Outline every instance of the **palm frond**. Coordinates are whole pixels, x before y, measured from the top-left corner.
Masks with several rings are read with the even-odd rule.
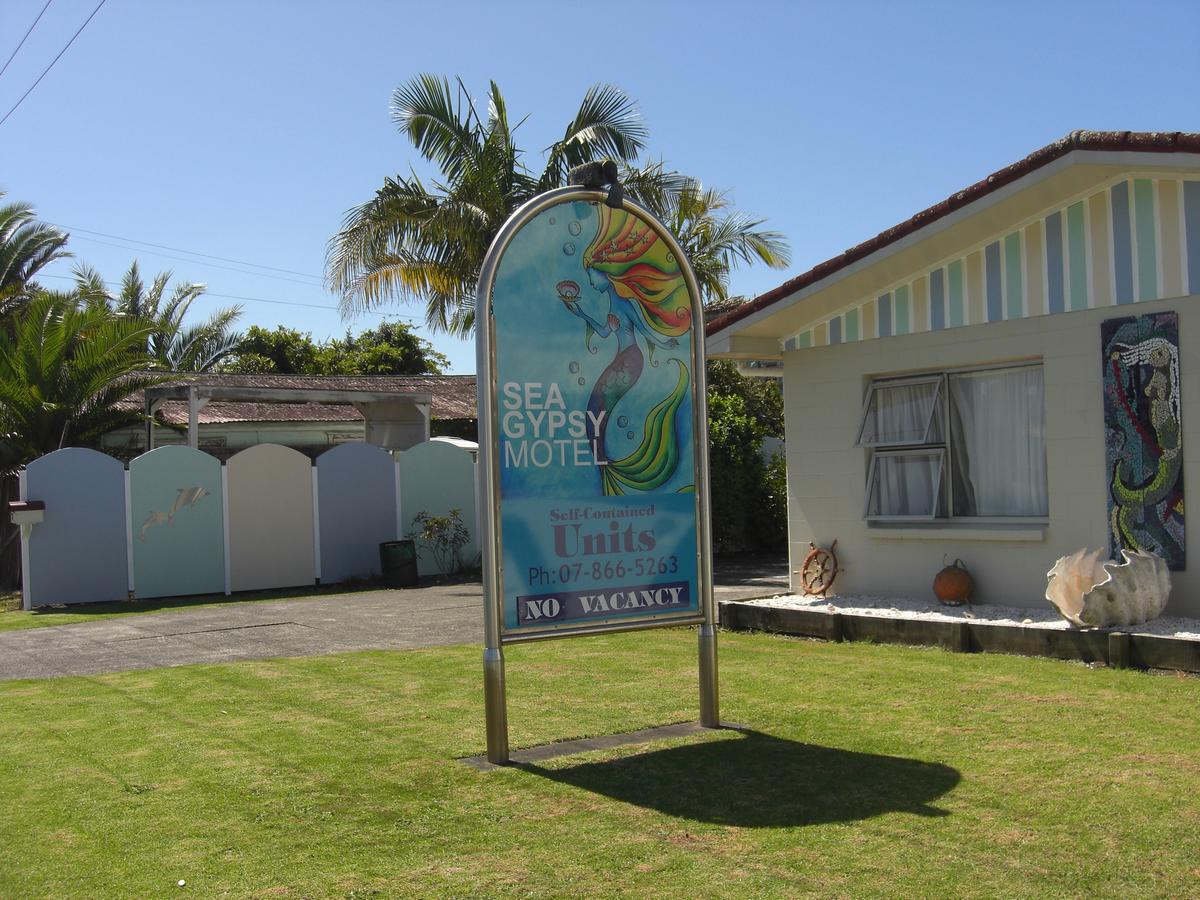
[[[729,274],[743,264],[763,263],[773,268],[784,268],[790,263],[790,250],[782,233],[762,228],[764,219],[751,217],[733,208],[726,192],[706,187],[696,179],[680,177],[670,188],[658,194],[651,190],[640,199],[675,235],[689,258],[706,305],[728,299]]]
[[[465,86],[458,80],[458,96],[456,100],[449,79],[425,73],[396,89],[392,99],[392,117],[395,124],[410,140],[423,157],[437,164],[450,177],[454,179],[470,159],[478,155],[480,140],[480,122],[466,96]]]
[[[145,286],[140,274],[138,263],[134,260],[127,271],[122,277],[121,288],[117,301],[117,309],[123,314],[135,315],[142,315],[145,292]]]
[[[80,303],[87,306],[111,308],[112,297],[102,276],[96,269],[88,265],[81,263],[75,266],[72,273],[75,283],[75,295]]]
[[[388,178],[372,199],[347,213],[340,231],[329,241],[326,265],[327,281],[332,290],[344,296],[376,257],[392,245],[400,243],[431,220],[437,209],[439,198],[428,192],[414,175],[409,180],[402,177]]]
[[[653,211],[661,211],[676,208],[681,195],[693,181],[685,175],[666,169],[662,160],[638,166],[634,165],[623,165],[620,170],[620,180],[628,197]]]
[[[71,255],[63,249],[69,236],[49,225],[36,221],[33,208],[27,204],[17,202],[0,206],[0,298],[14,295],[24,289],[37,272],[54,260]],[[0,199],[6,195],[0,192]]]
[[[208,371],[236,348],[241,339],[241,334],[230,330],[243,311],[242,305],[219,309],[203,322],[185,327],[181,324],[174,330],[160,352],[154,354],[157,360],[172,372],[201,372]]]
[[[397,89],[392,99],[392,118],[419,153],[441,170],[427,185],[414,174],[387,178],[369,201],[348,211],[326,250],[326,281],[337,295],[343,316],[349,317],[398,301],[423,301],[428,325],[434,330],[466,335],[473,328],[476,279],[494,235],[517,207],[540,192],[563,185],[570,167],[606,157],[622,162],[622,181],[628,195],[654,212],[677,236],[694,264],[705,298],[726,296],[729,272],[742,263],[788,264],[788,249],[781,235],[733,209],[726,195],[669,169],[661,162],[636,163],[647,142],[647,129],[635,102],[614,85],[592,85],[559,140],[547,148],[544,170],[536,176],[525,167],[513,136],[519,126],[510,125],[508,105],[495,81],[488,84],[486,117],[481,117],[462,80],[422,74]]]
[[[576,165],[607,157],[626,162],[634,161],[645,147],[649,133],[635,102],[617,87],[606,84],[597,84],[589,88],[574,118],[568,125],[562,138],[547,149],[547,163],[539,184],[539,192],[565,184],[567,172]]]
[[[23,462],[67,444],[87,443],[128,414],[116,404],[134,390],[157,382],[158,376],[146,373],[150,365],[143,348],[154,324],[141,319],[116,314],[106,306],[81,304],[73,294],[38,292],[8,329],[0,329],[0,430],[15,452],[13,458]]]

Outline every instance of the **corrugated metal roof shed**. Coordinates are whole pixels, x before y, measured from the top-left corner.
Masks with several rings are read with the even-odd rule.
[[[320,376],[200,374],[176,376],[156,387],[203,387],[327,391],[335,390],[395,393],[400,394],[427,393],[432,396],[431,415],[436,419],[474,419],[476,415],[476,377],[472,375],[360,376]],[[360,421],[364,418],[351,404],[212,400],[199,411],[199,423],[262,422]],[[188,421],[188,403],[182,400],[165,400],[159,408],[158,416],[162,421],[186,425]],[[120,403],[123,408],[141,410],[144,406],[145,393],[139,390]]]

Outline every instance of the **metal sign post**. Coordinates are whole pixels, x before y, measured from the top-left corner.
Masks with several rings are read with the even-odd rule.
[[[679,243],[647,210],[613,192],[569,186],[539,195],[515,212],[498,233],[483,264],[476,296],[480,517],[484,599],[484,670],[488,761],[502,765],[509,760],[503,647],[505,643],[688,624],[699,624],[700,723],[719,728],[716,628],[712,584],[703,313],[695,277]]]

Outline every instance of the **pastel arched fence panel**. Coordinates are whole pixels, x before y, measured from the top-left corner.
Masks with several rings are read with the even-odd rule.
[[[210,455],[189,447],[164,446],[137,457],[130,464],[130,502],[135,596],[141,598],[219,593],[225,590],[224,517],[220,462]]]
[[[128,551],[125,503],[125,471],[122,462],[94,450],[67,447],[30,462],[25,469],[25,498],[45,502],[44,521],[33,526],[29,541],[29,595],[31,607],[124,600],[128,595]]]
[[[312,584],[315,579],[315,552],[311,464],[309,458],[293,449],[273,444],[259,444],[235,454],[227,463],[229,552],[231,591],[243,591]]]
[[[413,518],[423,511],[435,516],[445,516],[453,509],[459,509],[462,521],[471,535],[460,556],[464,565],[473,565],[479,553],[476,512],[474,463],[470,453],[443,441],[427,441],[400,454],[401,512],[403,531],[407,535],[414,531]],[[435,553],[418,538],[417,542],[419,571],[423,574],[444,574],[445,565],[439,565]]]
[[[379,447],[364,443],[345,443],[325,452],[316,460],[321,574],[322,583],[334,583],[353,578],[368,578],[379,575],[380,565],[378,546],[381,542],[397,539],[396,466],[391,454]]]

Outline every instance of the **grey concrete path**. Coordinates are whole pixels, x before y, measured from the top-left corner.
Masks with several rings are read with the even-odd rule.
[[[397,590],[378,590],[315,597],[222,604],[218,606],[128,616],[75,624],[0,633],[0,680],[95,674],[117,671],[266,658],[309,656],[370,649],[407,649],[482,641],[482,593],[478,582]],[[717,571],[715,593],[718,601],[771,595],[786,590],[787,576],[784,562]]]

